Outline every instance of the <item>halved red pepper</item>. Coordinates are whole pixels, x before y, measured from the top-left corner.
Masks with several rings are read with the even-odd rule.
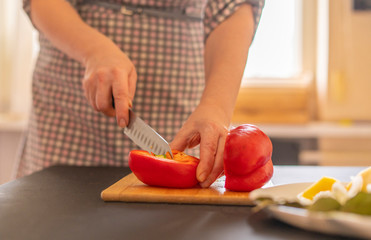
[[[139,180],[148,185],[153,186],[176,188],[190,188],[196,186],[198,183],[196,176],[196,171],[199,161],[199,159],[195,157],[187,155],[180,151],[174,150],[172,151],[174,158],[171,160],[170,154],[164,155],[155,155],[143,150],[132,150],[129,155],[129,167]]]

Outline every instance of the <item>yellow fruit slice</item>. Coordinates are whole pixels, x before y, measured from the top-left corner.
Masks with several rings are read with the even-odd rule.
[[[312,200],[319,192],[326,191],[331,191],[332,187],[333,184],[339,180],[333,178],[327,177],[322,177],[320,180],[314,183],[307,188],[300,196],[310,200]]]
[[[363,183],[361,191],[366,192],[367,192],[367,185],[370,184],[371,184],[371,167],[368,167],[368,168],[358,173],[357,176],[361,176],[363,180]],[[346,186],[347,190],[349,190],[351,188],[352,184],[352,182],[351,182]]]

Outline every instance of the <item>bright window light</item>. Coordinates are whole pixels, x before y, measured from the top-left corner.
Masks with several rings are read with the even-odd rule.
[[[301,73],[302,69],[301,53],[302,43],[301,35],[302,31],[302,4],[301,0],[266,0],[259,26],[252,44],[250,48],[248,59],[244,75],[244,79],[269,78],[274,78],[285,79],[294,77]]]

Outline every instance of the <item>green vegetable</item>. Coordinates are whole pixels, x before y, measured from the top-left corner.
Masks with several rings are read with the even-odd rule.
[[[349,212],[354,213],[365,215],[371,215],[371,193],[360,192],[354,197],[348,200],[340,210],[345,212]]]
[[[305,208],[311,211],[320,211],[324,212],[335,211],[339,211],[358,214],[371,216],[371,193],[361,192],[355,196],[347,201],[343,206],[336,199],[329,197],[324,197],[317,200],[311,205],[306,207],[302,206],[299,202],[279,201],[277,202],[270,198],[260,198],[256,200],[257,204],[255,211],[259,211],[267,206],[272,205],[282,205],[292,207],[301,208]]]
[[[338,201],[333,198],[325,197],[327,198],[320,198],[307,208],[309,209],[307,210],[314,211],[330,211],[339,210],[341,206],[341,205]]]
[[[303,208],[305,207],[298,202],[285,202],[287,203],[283,204],[285,206],[299,208]]]

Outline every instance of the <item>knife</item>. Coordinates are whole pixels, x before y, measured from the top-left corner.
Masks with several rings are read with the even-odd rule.
[[[129,108],[129,123],[123,130],[124,134],[125,134],[137,145],[145,151],[152,152],[156,155],[165,155],[168,151],[173,159],[173,155],[171,149],[167,141],[162,137],[153,129],[140,118]]]

